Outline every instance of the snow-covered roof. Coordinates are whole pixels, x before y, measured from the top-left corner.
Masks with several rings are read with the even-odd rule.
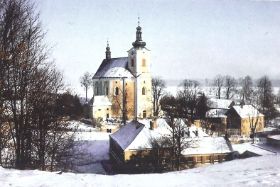
[[[211,109],[206,112],[206,117],[211,118],[223,118],[227,116],[225,115],[228,110],[229,109]]]
[[[236,105],[232,107],[237,113],[241,118],[245,118],[254,117],[262,116],[264,115],[260,113],[256,108],[251,105]]]
[[[202,128],[199,127],[199,128],[194,125],[191,125],[191,126],[187,128],[188,129],[186,130],[190,132],[189,137],[191,138],[200,137],[200,138],[204,137],[208,137],[209,135],[205,133],[202,129]]]
[[[137,121],[132,121],[127,124],[121,128],[116,132],[110,135],[110,137],[118,143],[123,150],[127,150],[146,149],[151,149],[152,147],[152,140],[158,138],[162,137],[162,135],[170,133],[170,128],[166,122],[161,120],[156,120],[157,126],[158,127],[153,130],[151,130],[149,125],[151,121],[147,120],[143,122],[146,124],[141,123]]]
[[[141,120],[141,122],[133,121],[124,126],[116,132],[110,135],[112,139],[114,139],[120,146],[123,150],[128,150],[147,149],[151,149],[152,147],[152,140],[156,139],[161,138],[164,136],[170,136],[172,131],[170,127],[164,119],[157,119],[156,123],[157,125],[156,129],[151,130],[150,127],[150,120]],[[183,121],[184,120],[178,120],[176,121],[187,128],[185,130],[187,133],[189,130],[189,138],[199,138],[208,137],[208,135],[199,128],[193,125],[190,127],[186,127],[186,125]]]
[[[99,96],[94,96],[93,107],[102,106],[110,106],[113,104],[108,100],[110,99],[106,96],[102,95],[97,95]]]
[[[271,138],[269,139],[280,140],[280,135],[272,135],[267,137]]]
[[[212,98],[208,100],[210,101],[209,104],[209,108],[216,109],[229,109],[230,105],[234,102],[232,100],[226,99],[220,99]]]
[[[93,78],[102,78],[107,77],[105,78],[114,77],[125,77],[132,78],[133,76],[127,67],[128,67],[128,57],[122,57],[118,58],[104,59],[94,76]]]
[[[193,141],[190,143],[190,147],[187,148],[182,151],[182,155],[188,156],[186,155],[202,154],[206,154],[223,153],[227,153],[231,152],[230,148],[227,143],[224,137],[213,137],[207,136],[209,137],[202,137],[195,139],[190,139],[187,141]]]

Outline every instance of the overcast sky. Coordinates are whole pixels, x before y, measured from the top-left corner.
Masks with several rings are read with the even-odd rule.
[[[248,75],[257,78],[265,74],[273,78],[280,78],[280,1],[256,0],[228,1],[216,0],[195,1],[185,0],[178,1],[162,0],[141,0],[137,1],[127,0],[120,1],[112,0],[41,0],[36,2],[41,14],[41,18],[44,28],[47,32],[46,42],[53,47],[52,56],[56,61],[58,68],[64,72],[66,82],[74,87],[80,87],[79,78],[85,71],[95,72],[105,56],[106,41],[108,37],[113,57],[122,57],[127,56],[127,52],[132,46],[135,36],[138,14],[140,18],[143,32],[143,40],[147,43],[146,47],[151,50],[152,74],[167,79],[200,78],[212,78],[218,74],[229,74],[237,77]]]

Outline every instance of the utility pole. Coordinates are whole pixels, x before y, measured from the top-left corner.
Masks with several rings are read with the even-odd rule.
[[[123,119],[122,120],[125,126],[126,124],[126,98],[125,83],[125,78],[127,77],[120,77],[122,78],[123,90],[123,99],[122,97],[123,101],[123,105],[122,116]]]
[[[135,99],[134,103],[135,117],[136,122],[137,120],[137,111],[138,113],[137,109],[138,105],[137,107],[138,104],[137,99],[138,90],[137,85],[137,78],[142,74],[137,74],[139,75],[133,75],[135,79],[135,87],[134,85],[135,89]]]

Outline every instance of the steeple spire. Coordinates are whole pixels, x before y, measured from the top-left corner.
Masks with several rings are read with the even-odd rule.
[[[146,43],[143,41],[142,40],[142,28],[140,26],[140,19],[138,16],[138,25],[136,29],[137,30],[136,33],[136,41],[131,44],[136,48],[140,48],[138,47],[142,48],[145,47]]]
[[[111,53],[108,40],[107,41],[106,54],[106,58],[107,60],[111,59]]]

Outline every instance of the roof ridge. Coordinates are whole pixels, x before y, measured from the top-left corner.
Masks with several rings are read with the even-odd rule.
[[[138,131],[137,132],[130,143],[128,144],[124,150],[126,150],[134,141],[139,134],[141,131],[142,133],[143,128],[144,130],[145,125],[144,124],[137,121],[135,122],[139,124],[137,124],[136,124],[135,128],[137,129],[142,128]],[[138,126],[139,125],[139,128]]]

